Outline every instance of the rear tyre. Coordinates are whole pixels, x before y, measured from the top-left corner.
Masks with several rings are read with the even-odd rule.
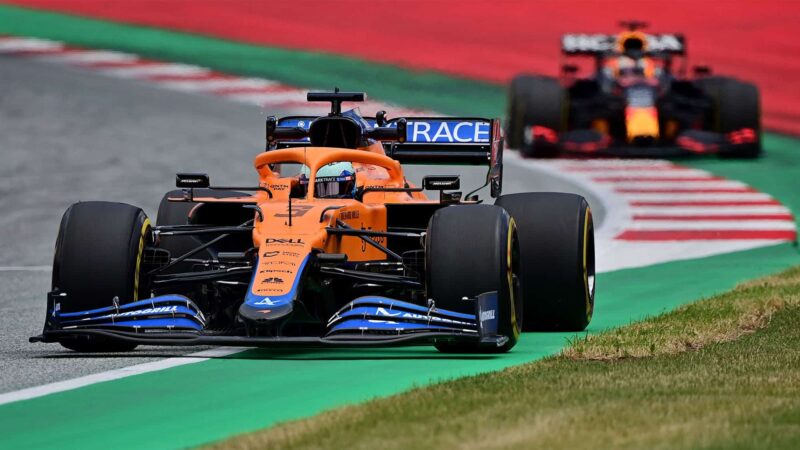
[[[522,193],[500,196],[494,205],[500,206],[512,216],[517,224],[522,267],[523,319],[523,331],[551,330],[580,331],[587,327],[593,314],[595,293],[594,279],[595,272],[594,231],[590,207],[582,196],[565,193]]]
[[[508,126],[507,135],[509,146],[520,151],[526,157],[549,157],[556,156],[559,148],[554,144],[533,146],[525,143],[525,130],[534,125],[545,127],[560,133],[563,129],[566,101],[566,92],[555,78],[531,75],[520,75],[513,79],[509,88],[508,107]]]
[[[761,134],[761,119],[760,96],[758,88],[753,84],[726,77],[709,77],[698,80],[697,84],[709,97],[713,103],[711,112],[707,118],[707,127],[712,131],[725,134],[746,128],[754,130],[758,138],[757,142],[736,147],[734,151],[728,152],[720,156],[747,158],[756,158],[762,153]]]
[[[498,309],[499,333],[510,338],[504,346],[490,349],[482,348],[476,345],[466,345],[442,342],[435,345],[442,352],[506,352],[516,344],[521,329],[522,309],[519,276],[520,271],[519,250],[516,229],[513,219],[501,208],[489,205],[464,205],[441,208],[433,215],[428,226],[426,242],[427,296],[435,300],[436,307],[464,313],[475,314],[474,302],[463,301],[463,297],[473,298],[485,292],[498,291]]]
[[[75,312],[111,306],[115,296],[121,305],[150,296],[148,279],[140,273],[144,248],[151,243],[150,221],[141,209],[127,204],[106,202],[82,202],[71,205],[63,215],[56,244],[53,268],[52,289],[67,294],[58,307],[63,312]],[[94,336],[74,338],[60,342],[64,347],[81,352],[109,352],[128,351],[136,348],[135,344],[117,342]]]

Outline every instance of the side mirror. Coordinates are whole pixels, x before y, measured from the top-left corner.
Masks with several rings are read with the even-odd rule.
[[[381,110],[376,113],[376,125],[380,127],[382,127],[386,125],[386,111],[382,110]]]
[[[424,177],[422,181],[423,188],[426,190],[436,190],[440,191],[447,190],[455,190],[460,188],[460,177],[457,175],[430,175]]]
[[[274,116],[269,116],[266,121],[266,146],[265,150],[270,150],[276,145],[278,141],[285,140],[297,140],[307,138],[309,133],[307,129],[297,126],[292,126],[286,127],[282,126],[278,126],[278,119]]]
[[[208,174],[200,173],[177,173],[176,176],[176,187],[181,188],[208,188],[210,185],[210,180]]]

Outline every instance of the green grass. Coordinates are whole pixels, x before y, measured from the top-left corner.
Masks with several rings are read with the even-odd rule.
[[[328,412],[312,418],[287,423],[217,443],[216,448],[269,448],[292,449],[337,448],[359,449],[488,448],[711,448],[800,448],[800,267],[775,276],[745,283],[735,290],[632,325],[574,342],[562,355],[495,373],[459,379]]]

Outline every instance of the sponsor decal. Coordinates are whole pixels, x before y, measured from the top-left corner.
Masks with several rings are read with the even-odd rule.
[[[300,238],[267,238],[265,243],[268,245],[278,245],[297,246],[301,246],[306,243]]]
[[[480,318],[481,322],[483,322],[489,320],[494,320],[496,315],[495,314],[495,310],[491,310],[481,311]]]
[[[372,241],[385,246],[386,238],[382,236],[368,236],[367,238],[372,240]],[[362,253],[366,252],[367,248],[367,243],[363,240],[361,240],[361,249]],[[361,227],[362,230],[367,230],[371,231],[373,227],[364,227],[362,222]]]
[[[308,205],[292,205],[291,212],[292,217],[301,217],[314,208],[314,206]],[[287,204],[285,212],[275,214],[274,217],[289,217],[289,208]]]
[[[353,211],[341,211],[339,214],[339,218],[342,220],[349,220],[356,219],[360,217],[359,211],[355,210]]]
[[[449,180],[445,181],[431,181],[430,180],[429,185],[435,187],[449,187],[453,185],[453,181]]]
[[[283,191],[289,188],[288,187],[288,186],[284,184],[271,184],[267,186],[269,187],[268,188],[273,191]]]
[[[382,307],[377,307],[374,315],[390,317],[397,317],[406,319],[425,320],[432,322],[436,322],[460,325],[474,325],[474,324],[467,322],[435,316],[430,316],[417,313],[397,311],[398,312],[392,312]],[[386,323],[397,323],[395,322],[378,320],[373,322]],[[486,311],[491,313],[494,319],[494,310]]]
[[[258,273],[264,274],[265,273],[284,273],[289,274],[293,273],[293,272],[289,270],[277,269],[264,269],[266,270],[262,270]]]
[[[268,297],[264,297],[264,298],[257,302],[253,303],[253,305],[257,305],[262,306],[262,305],[271,306],[279,305],[281,303],[272,300]]]
[[[301,254],[297,252],[289,251],[283,251],[283,254],[290,257],[299,257]]]
[[[178,306],[164,306],[160,307],[156,307],[141,310],[129,311],[117,314],[112,314],[111,317],[123,317],[143,315],[158,314],[173,313],[177,311]]]
[[[298,266],[296,262],[288,261],[270,261],[267,263],[271,266],[277,265],[281,265],[294,267]]]
[[[608,52],[616,50],[617,44],[617,38],[615,35],[595,34],[566,34],[562,39],[562,49],[566,52]],[[670,34],[650,35],[646,35],[648,52],[678,52],[682,51],[684,47],[682,37],[675,34]]]
[[[263,280],[262,279],[262,283],[275,284],[285,283],[283,279],[278,277],[270,277]]]
[[[390,312],[384,308],[380,307],[379,306],[376,310],[376,315],[378,315],[392,317],[398,316],[402,314],[402,312],[398,312],[394,313]]]
[[[375,315],[393,317],[399,316],[402,312],[393,313],[379,306],[376,310]],[[396,324],[398,324],[398,322],[387,320],[368,320],[368,322],[373,323]]]
[[[409,121],[407,127],[407,142],[422,143],[488,143],[490,139],[491,123],[484,121],[462,121],[440,120],[429,120],[427,121]]]
[[[269,258],[274,257],[280,254],[282,252],[278,251],[266,251],[265,253],[264,251],[263,257],[265,257]]]

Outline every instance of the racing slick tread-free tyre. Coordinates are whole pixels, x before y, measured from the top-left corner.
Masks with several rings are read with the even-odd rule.
[[[755,158],[759,156],[762,150],[761,137],[761,117],[760,96],[758,88],[753,84],[726,77],[708,77],[696,81],[699,86],[711,99],[714,104],[707,124],[710,130],[724,134],[746,128],[754,130],[758,138],[758,142],[739,146],[732,151],[719,155],[724,157]]]
[[[583,197],[575,194],[542,192],[504,195],[496,200],[495,205],[502,207],[514,218],[517,228],[521,257],[524,331],[548,330],[579,331],[587,327],[591,319],[594,307],[594,277],[595,273],[594,232],[590,207]]]
[[[498,291],[498,332],[510,339],[504,346],[490,349],[469,345],[442,342],[435,345],[442,352],[506,352],[516,344],[522,325],[521,297],[519,279],[519,251],[516,229],[513,219],[501,208],[489,205],[458,205],[440,209],[430,218],[426,240],[426,281],[428,298],[434,299],[437,308],[471,314],[475,313],[474,301],[463,301],[463,297],[474,298],[483,293]]]
[[[60,312],[75,312],[111,306],[115,296],[121,305],[149,296],[149,288],[146,277],[140,276],[144,248],[151,242],[150,221],[140,208],[121,203],[93,201],[72,204],[63,215],[56,243],[52,279],[52,289],[66,294],[66,298],[60,301]],[[64,347],[81,352],[126,351],[136,348],[135,344],[113,342],[97,337],[82,337],[60,341]]]
[[[526,157],[552,157],[557,155],[558,151],[557,145],[542,145],[537,148],[525,143],[525,131],[529,126],[537,125],[549,128],[558,132],[562,131],[564,122],[564,108],[566,104],[566,92],[555,78],[533,75],[519,75],[513,79],[509,88],[508,109],[508,126],[507,133],[509,146],[520,151]]]

